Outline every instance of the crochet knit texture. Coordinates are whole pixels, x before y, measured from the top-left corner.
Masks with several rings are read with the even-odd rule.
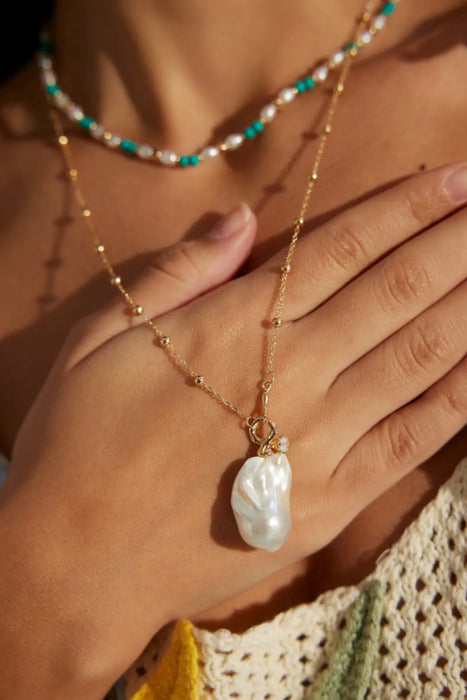
[[[199,698],[205,700],[239,698],[253,700],[374,700],[450,698],[458,700],[467,698],[467,457],[393,547],[377,564],[373,573],[358,586],[342,587],[325,593],[311,603],[300,605],[279,614],[272,620],[236,634],[224,629],[209,633],[183,620],[164,627],[125,675],[123,698],[136,700],[183,699]]]

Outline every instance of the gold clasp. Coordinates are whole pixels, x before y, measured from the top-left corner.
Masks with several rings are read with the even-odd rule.
[[[250,437],[252,442],[260,446],[258,450],[258,456],[262,456],[272,454],[272,450],[270,446],[271,441],[273,440],[277,433],[275,424],[269,419],[264,416],[262,416],[255,418],[248,418],[247,423]],[[264,424],[267,424],[269,431],[267,436],[263,438],[257,434],[257,430]]]

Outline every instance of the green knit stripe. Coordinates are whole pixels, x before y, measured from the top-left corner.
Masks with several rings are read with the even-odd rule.
[[[366,694],[370,685],[373,666],[378,647],[381,625],[382,610],[386,586],[375,578],[365,588],[349,610],[346,622],[346,626],[322,683],[312,700],[364,700]]]

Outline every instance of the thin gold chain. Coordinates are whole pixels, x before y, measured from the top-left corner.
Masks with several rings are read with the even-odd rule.
[[[348,51],[332,93],[325,116],[311,173],[308,175],[306,191],[299,210],[299,215],[294,221],[294,229],[285,260],[280,269],[280,280],[272,327],[271,341],[262,383],[262,399],[263,413],[260,420],[267,421],[268,396],[275,379],[273,369],[278,340],[278,333],[283,324],[282,316],[286,292],[287,281],[292,269],[291,264],[298,239],[302,229],[310,198],[318,178],[320,164],[329,136],[338,101],[344,90],[344,86],[353,59],[357,54],[360,46],[359,37],[363,28],[368,24],[375,1],[365,2],[363,12],[354,36],[353,48]],[[95,250],[108,273],[110,282],[122,295],[134,315],[140,317],[176,363],[185,373],[193,378],[195,385],[202,389],[217,401],[240,418],[250,427],[255,420],[251,415],[243,412],[230,401],[208,384],[203,375],[196,371],[176,349],[171,341],[145,313],[143,307],[136,302],[128,291],[108,258],[106,248],[96,230],[91,211],[87,204],[79,179],[78,171],[72,157],[69,139],[65,133],[63,123],[59,113],[55,108],[50,113],[56,135],[63,157],[68,177],[72,184],[75,197],[79,205],[87,229],[91,236]]]

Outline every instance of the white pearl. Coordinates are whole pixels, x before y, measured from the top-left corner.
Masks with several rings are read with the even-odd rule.
[[[96,124],[91,126],[89,132],[90,130],[91,135],[96,139],[100,139],[104,136],[105,130],[103,126],[97,123]]]
[[[312,76],[316,83],[317,82],[324,82],[328,76],[329,72],[329,68],[325,65],[321,65],[316,68],[313,73]]]
[[[42,80],[44,84],[49,86],[52,85],[56,85],[56,77],[54,73],[50,71],[49,71],[42,73]]]
[[[60,91],[61,92],[57,92],[54,96],[54,99],[57,105],[61,107],[65,107],[69,103],[70,99],[68,95]]]
[[[368,44],[370,43],[372,39],[372,34],[370,33],[371,32],[367,30],[360,35],[360,40],[362,43],[363,44]]]
[[[344,51],[337,51],[331,58],[331,63],[336,66],[340,64],[344,61],[345,57],[345,55]]]
[[[52,63],[50,58],[46,56],[40,56],[38,60],[39,65],[43,70],[47,70],[48,71],[52,69]]]
[[[107,136],[104,136],[104,140],[107,145],[112,148],[116,148],[120,145],[122,140],[120,136],[109,133]]]
[[[202,160],[209,160],[218,156],[220,151],[217,147],[213,146],[209,146],[209,147],[204,148],[201,153]]]
[[[246,460],[237,475],[232,488],[231,503],[239,531],[244,541],[253,547],[271,552],[280,548],[286,540],[290,532],[291,527],[290,512],[290,493],[292,474],[289,462],[285,454],[274,454],[267,457],[254,457]]]
[[[69,118],[75,121],[81,121],[84,117],[84,112],[79,106],[72,103],[69,107],[68,112],[68,114]]]
[[[260,117],[264,122],[268,122],[272,120],[276,116],[277,112],[277,107],[273,104],[269,104],[264,107],[263,108],[260,113]]]
[[[166,150],[165,150],[160,153],[159,160],[165,165],[169,165],[171,166],[176,164],[178,160],[178,159],[177,155],[173,152]]]
[[[387,19],[385,15],[383,14],[379,14],[374,18],[373,23],[373,27],[378,31],[384,28]]]
[[[225,145],[228,150],[234,150],[240,147],[243,142],[244,138],[241,134],[230,134],[225,140]]]
[[[285,87],[280,91],[278,95],[278,99],[281,104],[289,103],[293,101],[295,99],[296,93],[293,87]]]
[[[144,144],[142,144],[138,146],[137,150],[137,154],[140,158],[145,159],[151,158],[154,154],[154,150],[150,145]]]

